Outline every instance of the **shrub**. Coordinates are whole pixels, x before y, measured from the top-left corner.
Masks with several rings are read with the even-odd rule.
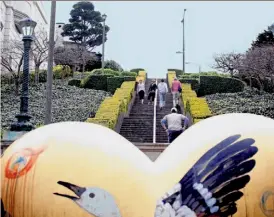
[[[135,81],[136,79],[136,77],[134,76],[124,76],[124,81]]]
[[[191,84],[182,83],[182,97],[184,108],[186,111],[186,107],[187,99],[195,97],[196,99],[197,95],[196,92],[192,90],[191,85]]]
[[[115,77],[111,77],[107,78],[107,91],[113,94],[114,93],[116,89],[120,87],[124,81],[124,77],[120,77],[116,76]]]
[[[56,79],[62,79],[68,77],[72,75],[72,71],[70,67],[66,65],[57,65],[53,67],[53,78]]]
[[[88,117],[87,122],[91,123],[95,123],[106,126],[107,127],[114,130],[117,123],[119,115],[123,112],[126,112],[130,101],[131,100],[133,91],[134,91],[135,81],[128,81],[122,83],[121,87],[116,90],[113,96],[105,99],[101,104],[95,116],[95,118],[89,118]]]
[[[127,76],[136,77],[137,75],[137,73],[136,72],[132,72],[125,71],[121,72],[122,77],[123,76]]]
[[[115,71],[123,71],[123,69],[120,64],[113,60],[106,60],[105,63],[105,68],[111,69]]]
[[[176,73],[175,71],[168,71],[168,77],[167,75],[168,79],[168,84],[170,88],[172,85],[172,81],[173,81],[176,76],[177,78]]]
[[[139,82],[140,80],[145,81],[147,77],[147,75],[145,71],[139,71],[138,74],[137,78],[136,76],[136,81]]]
[[[207,102],[205,98],[198,98],[192,97],[194,98],[188,98],[187,100],[186,107],[186,111],[188,111],[193,119],[204,119],[209,117],[213,115],[212,114],[208,106]]]
[[[198,95],[201,96],[213,94],[218,93],[230,93],[239,92],[243,91],[245,86],[243,82],[237,79],[233,78],[228,78],[217,76],[200,76],[200,86],[198,91]]]
[[[179,79],[180,82],[183,83],[191,84],[191,88],[194,90],[198,90],[199,88],[199,83],[198,79],[190,79],[192,78],[187,79],[183,78],[184,79]]]
[[[84,78],[81,82],[80,87],[85,88],[98,90],[102,90],[107,91],[107,78],[109,77],[113,77],[113,75],[89,75],[88,77]]]
[[[104,75],[102,74],[107,75],[120,76],[121,73],[119,71],[115,71],[111,69],[104,69],[102,72],[102,69],[94,69],[92,72],[93,75]]]
[[[68,81],[68,85],[73,86],[80,87],[81,81],[80,79],[72,79]]]

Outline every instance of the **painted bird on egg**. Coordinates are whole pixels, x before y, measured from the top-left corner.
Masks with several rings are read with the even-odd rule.
[[[116,205],[114,197],[109,193],[103,189],[95,187],[81,187],[67,182],[61,181],[57,183],[65,187],[74,192],[74,193],[77,197],[59,193],[53,193],[56,195],[70,199],[83,209],[89,213],[97,217],[121,217],[121,215],[118,206]]]
[[[255,160],[251,159],[258,151],[258,147],[252,146],[255,142],[255,139],[249,138],[238,140],[242,136],[238,135],[229,137],[219,143],[202,156],[181,180],[163,197],[159,200],[157,206],[156,205],[155,217],[226,217],[231,216],[237,212],[237,208],[236,201],[240,199],[244,194],[240,190],[245,187],[250,180],[250,176],[246,174],[251,171],[255,166]]]

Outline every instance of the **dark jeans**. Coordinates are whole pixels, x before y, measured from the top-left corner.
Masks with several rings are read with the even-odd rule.
[[[155,92],[150,92],[148,96],[148,100],[150,100],[151,97],[152,99],[152,103],[154,100],[155,96]]]
[[[140,100],[144,99],[145,92],[143,90],[139,91],[138,95],[139,93],[139,98]]]
[[[171,143],[183,132],[183,130],[177,131],[173,131],[169,130],[168,133],[168,142]]]

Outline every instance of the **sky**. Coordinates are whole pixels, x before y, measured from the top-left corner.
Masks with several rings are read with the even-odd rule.
[[[151,77],[164,78],[168,68],[175,68],[182,69],[182,54],[176,54],[176,51],[182,51],[182,40],[183,30],[181,21],[184,9],[187,9],[185,17],[185,54],[186,62],[192,63],[186,65],[186,72],[198,72],[200,64],[202,71],[211,71],[214,63],[213,56],[215,54],[235,51],[236,52],[245,52],[260,33],[274,22],[274,15],[273,11],[274,5],[273,1],[266,2],[260,1],[255,2],[233,1],[216,2],[212,1],[129,1],[93,1],[96,10],[107,15],[106,24],[111,28],[107,35],[108,39],[105,45],[105,59],[110,60],[115,60],[126,70],[134,68],[144,68]],[[57,7],[56,22],[62,22],[67,23],[70,16],[70,12],[75,1],[57,1]],[[48,17],[48,21],[50,21],[50,2],[44,2],[45,9]],[[101,46],[94,49],[101,52]]]

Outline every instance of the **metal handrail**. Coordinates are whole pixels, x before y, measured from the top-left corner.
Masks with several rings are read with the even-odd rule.
[[[153,143],[156,143],[156,113],[157,103],[158,89],[156,89],[155,93],[154,106],[154,110],[153,125]],[[156,80],[156,86],[157,84],[157,78]]]

